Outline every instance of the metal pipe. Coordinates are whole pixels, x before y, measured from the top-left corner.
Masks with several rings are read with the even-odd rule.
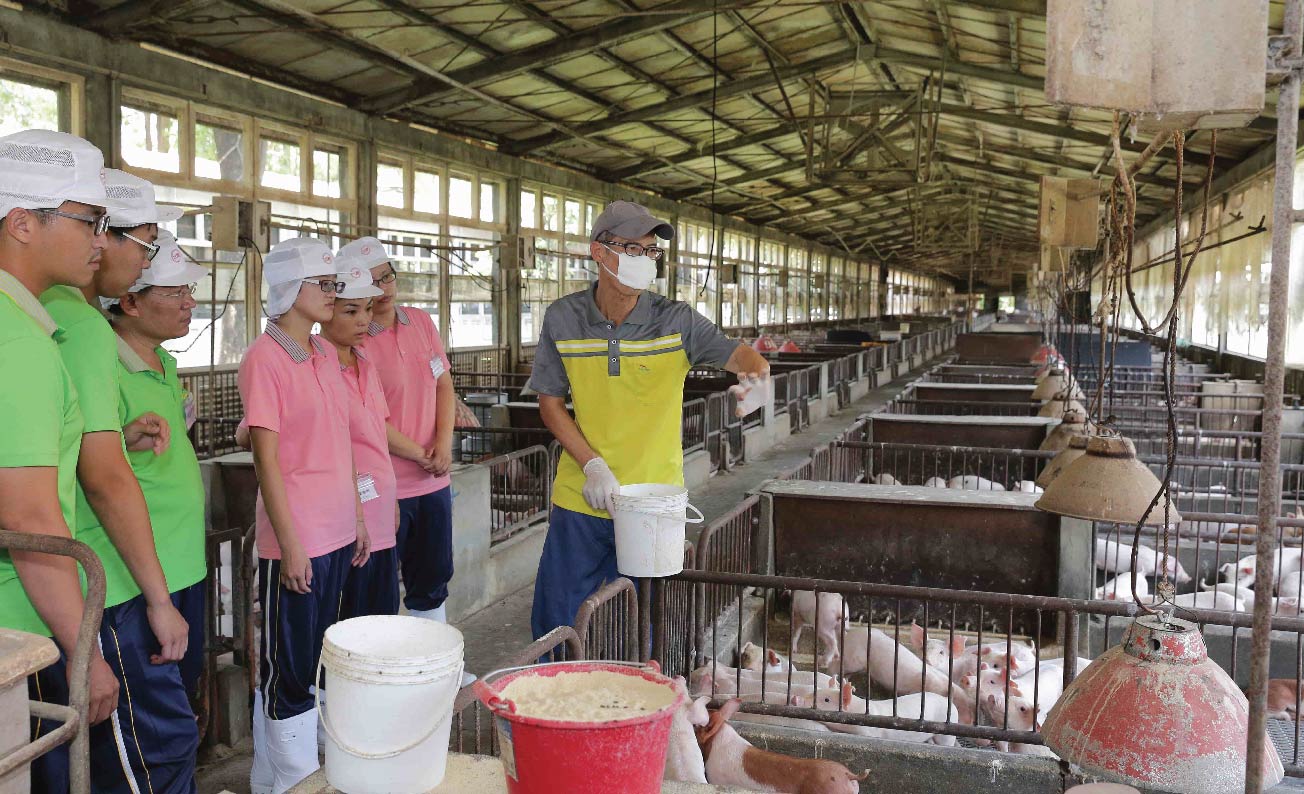
[[[1260,462],[1262,472],[1277,472],[1279,466],[1285,366],[1285,353],[1291,245],[1294,218],[1293,187],[1296,158],[1301,75],[1298,69],[1291,68],[1279,86],[1272,234],[1272,269],[1269,292],[1268,345],[1265,360],[1264,395]],[[1250,685],[1247,694],[1250,706],[1246,758],[1245,794],[1259,794],[1263,787],[1263,761],[1266,737],[1266,707],[1271,631],[1270,599],[1256,599],[1253,614]],[[1267,593],[1272,586],[1272,558],[1276,550],[1276,528],[1281,499],[1281,478],[1277,475],[1262,476],[1259,484],[1256,592]],[[1304,0],[1287,0],[1282,32],[1287,44],[1281,58],[1291,58],[1301,52],[1301,37],[1304,32]]]
[[[85,574],[87,591],[75,647],[70,656],[67,673],[69,688],[67,723],[57,731],[64,735],[72,732],[69,763],[71,794],[87,794],[90,790],[89,765],[89,727],[87,723],[90,663],[96,644],[105,599],[106,583],[103,567],[97,555],[87,545],[68,538],[0,530],[0,548],[73,557],[81,565]],[[57,742],[51,741],[43,746],[48,751]],[[45,713],[38,707],[33,713]]]

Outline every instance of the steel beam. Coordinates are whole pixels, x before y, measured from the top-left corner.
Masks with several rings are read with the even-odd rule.
[[[677,0],[657,9],[658,13],[620,20],[618,24],[602,24],[450,72],[446,77],[420,80],[405,88],[385,93],[363,104],[364,111],[386,114],[410,105],[430,102],[455,92],[459,87],[480,85],[534,69],[546,68],[596,49],[617,44],[645,35],[710,16],[713,11],[698,0]]]

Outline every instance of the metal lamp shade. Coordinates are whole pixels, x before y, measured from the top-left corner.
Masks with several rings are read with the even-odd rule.
[[[1060,418],[1070,412],[1076,411],[1086,415],[1086,410],[1081,402],[1061,393],[1060,395],[1047,401],[1038,412],[1038,417],[1051,418]]]
[[[1091,432],[1091,424],[1087,421],[1086,414],[1076,411],[1069,411],[1063,417],[1060,424],[1055,427],[1038,448],[1042,451],[1061,451],[1067,448],[1071,439],[1076,436],[1085,436]]]
[[[1127,438],[1095,436],[1088,440],[1085,453],[1065,467],[1049,484],[1035,506],[1048,512],[1087,520],[1136,525],[1140,521],[1161,486],[1156,476],[1136,458],[1134,445]],[[1161,526],[1165,518],[1164,503],[1162,499],[1144,520],[1146,525]],[[1180,515],[1169,500],[1169,521],[1174,524],[1181,521]]]
[[[1035,484],[1045,490],[1070,463],[1085,455],[1089,436],[1083,435],[1071,435],[1068,440],[1068,445],[1053,458],[1049,462],[1036,479]]]
[[[1049,713],[1041,732],[1048,747],[1092,777],[1178,794],[1212,794],[1244,790],[1249,702],[1222,667],[1209,659],[1203,639],[1193,623],[1157,615],[1137,617],[1124,632],[1121,644],[1106,651],[1066,688]],[[1283,778],[1283,766],[1271,740],[1265,737],[1263,772],[1265,790]]]

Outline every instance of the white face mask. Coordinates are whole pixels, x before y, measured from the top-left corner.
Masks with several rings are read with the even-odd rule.
[[[648,256],[632,256],[604,244],[609,250],[617,254],[619,265],[618,272],[614,272],[602,264],[603,268],[625,286],[635,290],[646,290],[653,282],[656,277],[656,263]]]

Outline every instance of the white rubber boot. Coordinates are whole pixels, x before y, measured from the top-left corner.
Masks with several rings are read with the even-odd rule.
[[[442,623],[447,623],[446,616],[446,604],[442,604],[434,609],[426,610],[409,610],[410,615]],[[468,672],[464,671],[462,677],[460,686],[463,688],[468,686],[477,680],[477,676]]]
[[[264,712],[261,689],[255,689],[254,704],[251,723],[254,748],[253,764],[250,775],[250,784],[251,794],[271,794],[274,781],[274,773],[269,763],[265,724],[266,718]]]
[[[274,774],[272,794],[283,794],[316,771],[320,767],[317,745],[317,710],[313,709],[302,714],[279,720],[268,720],[266,725],[267,753],[269,762]]]

